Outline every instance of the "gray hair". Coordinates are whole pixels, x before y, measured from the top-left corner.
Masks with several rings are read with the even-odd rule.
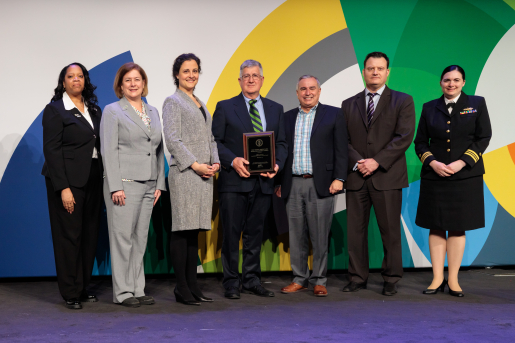
[[[240,67],[240,79],[242,76],[242,71],[246,68],[248,68],[258,66],[260,70],[260,75],[263,76],[263,69],[261,64],[257,61],[249,59],[243,62]]]
[[[306,74],[307,75],[302,75],[298,80],[296,86],[296,90],[299,90],[299,84],[301,80],[305,79],[314,78],[316,81],[319,89],[321,87],[320,82],[318,78],[312,75]]]

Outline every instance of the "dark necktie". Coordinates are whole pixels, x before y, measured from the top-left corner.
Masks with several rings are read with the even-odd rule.
[[[258,100],[250,100],[249,103],[250,105],[249,112],[253,126],[255,132],[263,132],[262,121],[261,123],[260,115],[255,105],[256,101]]]
[[[367,110],[367,116],[368,126],[370,126],[373,116],[375,110],[374,105],[374,100],[373,102],[374,96],[378,95],[378,93],[368,93],[369,99]]]
[[[447,105],[447,107],[449,111],[449,113],[451,113],[455,104],[454,102],[449,102]]]

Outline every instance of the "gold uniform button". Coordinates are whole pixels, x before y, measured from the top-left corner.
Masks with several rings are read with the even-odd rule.
[[[450,140],[450,139],[448,139],[447,141],[449,144]]]
[[[451,130],[446,130],[447,133],[451,132],[449,131]]]
[[[448,121],[447,124],[450,124],[452,122]]]
[[[447,149],[447,152],[450,152],[450,149]]]

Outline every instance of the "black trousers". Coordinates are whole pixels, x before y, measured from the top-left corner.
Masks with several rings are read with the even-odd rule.
[[[396,283],[401,279],[403,274],[402,260],[401,227],[400,221],[402,202],[402,189],[380,191],[375,189],[369,177],[359,191],[347,190],[346,196],[347,212],[347,227],[349,259],[349,273],[352,281],[359,283],[366,282],[369,274],[368,227],[371,207],[374,207],[375,212],[383,244],[384,256],[382,266],[382,276],[385,282]]]
[[[46,184],[51,228],[58,285],[61,294],[64,299],[78,298],[89,284],[94,264],[100,221],[102,194],[102,177],[98,160],[93,158],[88,183],[80,188],[69,186],[76,202],[73,213],[68,213],[64,208],[61,197],[61,191],[55,191],[50,178],[45,178]]]
[[[223,230],[222,257],[222,262],[224,275],[223,284],[226,289],[229,287],[240,287],[241,283],[246,289],[260,284],[261,271],[260,262],[260,255],[265,219],[271,204],[271,194],[262,194],[260,183],[256,182],[254,189],[250,192],[244,193],[229,192],[227,193],[219,193],[219,198],[220,218]],[[239,245],[241,235],[243,243],[242,256],[242,279],[239,278]]]

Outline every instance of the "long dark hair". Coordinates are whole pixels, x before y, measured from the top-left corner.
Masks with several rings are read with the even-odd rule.
[[[198,66],[198,71],[200,75],[201,69],[201,62],[200,60],[195,54],[191,53],[186,53],[178,56],[175,60],[173,64],[172,70],[172,74],[176,87],[179,87],[179,81],[176,75],[178,75],[181,67],[184,62],[187,61],[192,60],[196,61],[196,62]]]
[[[86,68],[82,64],[75,62],[64,67],[59,74],[58,83],[57,87],[54,90],[54,94],[50,102],[54,102],[62,99],[65,89],[63,85],[65,77],[67,70],[70,66],[75,65],[80,67],[83,73],[84,77],[84,88],[82,92],[82,97],[84,98],[84,102],[90,112],[98,105],[98,101],[97,97],[94,93],[97,87],[92,84],[90,80],[89,74]]]

